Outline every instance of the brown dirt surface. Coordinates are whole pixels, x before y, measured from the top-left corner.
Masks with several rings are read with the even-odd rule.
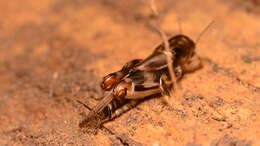
[[[131,0],[127,1],[111,0],[46,0],[42,1],[28,0],[24,1],[18,0],[0,0],[0,7],[0,100],[0,145],[142,145],[148,145],[225,146],[235,145],[239,146],[260,145],[260,121],[259,117],[260,109],[260,0],[232,0],[228,1],[220,0],[184,0],[180,1],[174,0],[154,1],[161,16],[161,27],[170,36],[180,33],[179,24],[181,24],[182,33],[194,40],[211,21],[216,21],[201,38],[196,47],[196,53],[204,59],[204,67],[196,72],[187,75],[180,81],[182,96],[172,100],[175,106],[171,107],[163,104],[161,98],[153,98],[143,101],[134,108],[112,121],[103,125],[108,129],[100,129],[96,135],[85,134],[78,126],[79,122],[89,111],[75,100],[79,100],[92,107],[98,103],[95,99],[101,96],[99,84],[103,76],[120,69],[124,63],[132,59],[146,57],[152,52],[155,45],[163,41],[151,24],[153,16],[150,6],[149,0]]]

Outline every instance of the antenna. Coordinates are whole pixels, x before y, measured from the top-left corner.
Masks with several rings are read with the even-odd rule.
[[[210,25],[211,27],[214,22],[214,20],[212,20],[202,31],[198,36],[195,42],[197,44],[199,41],[202,35],[206,33],[205,32],[210,28]]]

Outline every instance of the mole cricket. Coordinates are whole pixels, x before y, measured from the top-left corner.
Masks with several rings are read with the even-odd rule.
[[[168,38],[170,52],[172,57],[172,62],[168,62],[165,53],[165,47],[164,42],[157,46],[151,55],[144,59],[135,59],[128,62],[118,71],[109,74],[104,77],[100,85],[102,90],[105,91],[105,95],[101,100],[88,114],[79,124],[79,128],[84,128],[89,127],[95,125],[97,129],[104,121],[113,119],[131,108],[136,104],[138,100],[143,99],[150,96],[158,94],[169,97],[170,95],[170,90],[174,87],[173,82],[169,73],[168,64],[173,66],[175,75],[177,81],[181,79],[184,74],[195,71],[203,66],[201,60],[195,51],[195,42],[191,40],[188,36],[181,34]],[[204,30],[199,36],[212,24],[212,21]]]

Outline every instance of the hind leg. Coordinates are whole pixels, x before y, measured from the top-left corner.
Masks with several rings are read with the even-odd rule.
[[[135,59],[133,60],[132,60],[126,63],[119,72],[121,72],[125,75],[124,76],[129,73],[129,71],[133,68],[138,64],[144,60],[140,59]]]
[[[111,73],[107,75],[104,77],[102,82],[101,82],[100,86],[103,91],[109,91],[119,83],[121,79],[127,75],[130,71],[142,61],[141,59],[134,59],[136,60],[132,60],[126,63],[122,68],[122,69],[116,72]]]

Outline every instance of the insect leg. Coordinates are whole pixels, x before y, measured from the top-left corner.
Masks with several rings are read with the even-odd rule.
[[[188,73],[188,72],[192,72],[202,67],[203,65],[200,59],[197,55],[194,55],[188,62],[184,64],[182,68],[183,68],[183,72]]]
[[[126,63],[119,72],[122,72],[123,73],[123,77],[124,76],[129,73],[129,71],[133,68],[138,64],[144,60],[141,59],[136,59],[132,60]]]
[[[142,61],[142,59],[136,59],[132,60],[126,63],[122,68],[122,69],[116,72],[110,74],[113,74],[117,76],[117,78],[121,79],[129,73],[131,69],[133,69],[136,65]]]
[[[163,101],[167,104],[171,105],[172,102],[171,97],[171,92],[170,92],[173,85],[172,81],[169,79],[167,77],[164,73],[160,78],[160,89]]]
[[[177,80],[180,80],[178,79],[182,78],[183,74],[183,71],[180,65],[176,65],[178,66],[174,67],[175,75]]]
[[[122,68],[122,69],[116,72],[114,72],[105,76],[103,79],[103,80],[100,85],[104,92],[105,91],[109,91],[120,82],[120,80],[128,74],[131,70],[132,69],[139,64],[142,60],[140,59],[137,59],[130,61],[125,64]]]

